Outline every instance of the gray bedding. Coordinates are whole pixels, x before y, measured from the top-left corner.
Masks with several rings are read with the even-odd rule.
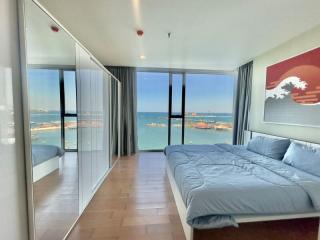
[[[214,145],[182,145],[170,146],[165,149],[168,163],[187,209],[187,223],[193,227],[199,229],[216,228],[231,226],[238,226],[233,216],[250,215],[259,215],[286,214],[315,212],[320,210],[320,178],[287,165],[280,161],[276,160],[251,152],[240,146],[234,146],[226,144],[218,144]]]
[[[56,146],[52,145],[47,145],[33,144],[32,147],[32,158],[33,166],[39,165],[40,164],[44,162],[57,156],[61,157],[64,153],[64,151],[60,148]]]

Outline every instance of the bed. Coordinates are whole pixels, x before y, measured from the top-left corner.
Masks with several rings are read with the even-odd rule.
[[[32,152],[33,174],[33,182],[35,182],[41,179],[56,170],[59,169],[59,160],[61,156],[63,156],[64,152],[62,149],[56,146],[52,145],[47,145],[33,144],[32,147]]]
[[[244,146],[234,146],[226,144],[218,144],[214,145],[183,145],[169,146],[164,150],[167,157],[167,172],[187,240],[198,239],[230,239],[234,240],[239,239],[283,239],[317,239],[320,207],[320,177],[302,171],[277,160],[249,151]]]

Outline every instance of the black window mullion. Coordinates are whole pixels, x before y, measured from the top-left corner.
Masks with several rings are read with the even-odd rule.
[[[77,119],[77,113],[66,113],[65,101],[65,97],[64,78],[64,73],[65,69],[59,69],[59,78],[60,96],[60,105],[61,123],[61,145],[63,149],[67,152],[73,152],[78,150],[76,149],[65,149],[65,117],[76,117]],[[78,143],[78,138],[77,140],[77,145]]]
[[[183,118],[183,115],[170,115],[171,118]]]
[[[183,83],[182,90],[182,107],[181,105],[182,109],[181,111],[182,119],[182,144],[184,144],[184,138],[185,134],[184,136],[185,130],[185,89],[186,75],[187,74],[183,73],[183,81],[182,85]]]
[[[64,85],[64,81],[63,70],[61,69],[59,69],[59,77],[60,95],[60,106],[61,124],[61,145],[64,150],[65,148],[65,131],[64,127],[65,123],[64,124],[65,110],[65,102]]]
[[[77,117],[77,114],[71,113],[65,113],[64,116],[67,117]]]
[[[172,74],[175,74],[171,72],[169,74],[169,102],[168,121],[168,145],[172,144],[171,143],[171,119],[182,119],[182,126],[181,143],[184,144],[184,139],[185,121],[185,73],[181,73],[183,78],[182,87],[182,93],[181,110],[181,114],[172,114]]]
[[[168,145],[172,144],[171,143],[171,125],[172,109],[172,73],[169,73],[169,104],[168,109],[169,107],[168,112]]]

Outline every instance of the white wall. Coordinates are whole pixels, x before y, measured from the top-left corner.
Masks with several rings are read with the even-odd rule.
[[[320,143],[320,128],[283,125],[266,123],[263,122],[265,86],[266,76],[266,67],[291,57],[315,48],[320,47],[320,25],[318,27],[301,35],[258,57],[254,59],[253,72],[252,98],[252,102],[250,114],[250,130],[256,131],[293,138]]]
[[[25,176],[24,153],[23,141],[22,118],[21,95],[19,56],[18,19],[17,0],[0,0],[0,37],[1,41],[0,48],[0,180],[0,239],[20,240],[24,240],[28,239],[26,191]]]

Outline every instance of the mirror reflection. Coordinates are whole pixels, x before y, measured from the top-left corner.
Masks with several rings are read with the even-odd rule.
[[[34,3],[30,0],[26,4],[25,12],[26,16],[27,67],[27,73],[29,97],[29,101],[32,153],[33,192],[36,239],[62,239],[66,234],[79,215],[79,194],[77,148],[77,117],[75,45],[74,40]]]

